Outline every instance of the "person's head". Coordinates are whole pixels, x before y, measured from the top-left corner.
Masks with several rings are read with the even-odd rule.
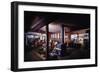
[[[59,42],[54,42],[54,46],[56,46],[58,43]]]
[[[57,41],[57,45],[58,44],[61,42]]]

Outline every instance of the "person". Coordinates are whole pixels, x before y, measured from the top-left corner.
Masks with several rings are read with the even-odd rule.
[[[60,50],[62,49],[58,48],[57,47],[57,42],[53,42],[53,44],[51,52],[49,54],[51,58],[51,60],[57,60],[60,55]]]
[[[56,45],[57,54],[60,56],[61,54],[61,42],[58,41]]]
[[[66,43],[65,43],[61,45],[61,57],[63,57],[67,55],[67,48]]]
[[[56,47],[60,49],[61,49],[61,44],[58,40]]]

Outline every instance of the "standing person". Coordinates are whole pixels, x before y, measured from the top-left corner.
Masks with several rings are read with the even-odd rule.
[[[58,52],[57,52],[60,57],[61,53],[61,42],[58,41],[56,47]]]
[[[61,57],[63,57],[67,55],[67,48],[66,43],[65,43],[61,45]]]

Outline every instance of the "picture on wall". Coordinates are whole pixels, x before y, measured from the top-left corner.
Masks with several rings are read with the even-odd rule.
[[[84,67],[97,66],[97,7],[95,6],[86,6],[70,5],[52,4],[40,3],[20,2],[12,2],[11,5],[12,6],[11,9],[12,14],[11,19],[12,20],[11,25],[11,50],[11,70],[13,71],[17,71],[36,70],[55,69],[65,68]]]
[[[82,14],[64,13],[59,13],[41,12],[36,12],[24,11],[24,44],[24,61],[39,61],[52,60],[56,60],[79,59],[83,59],[90,58],[90,15],[88,14]]]

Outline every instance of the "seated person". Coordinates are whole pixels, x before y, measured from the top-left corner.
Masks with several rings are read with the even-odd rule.
[[[52,49],[50,53],[49,54],[52,60],[53,59],[59,59],[57,58],[61,55],[60,54],[61,49],[56,47],[57,46],[57,42],[56,41],[52,47]]]

